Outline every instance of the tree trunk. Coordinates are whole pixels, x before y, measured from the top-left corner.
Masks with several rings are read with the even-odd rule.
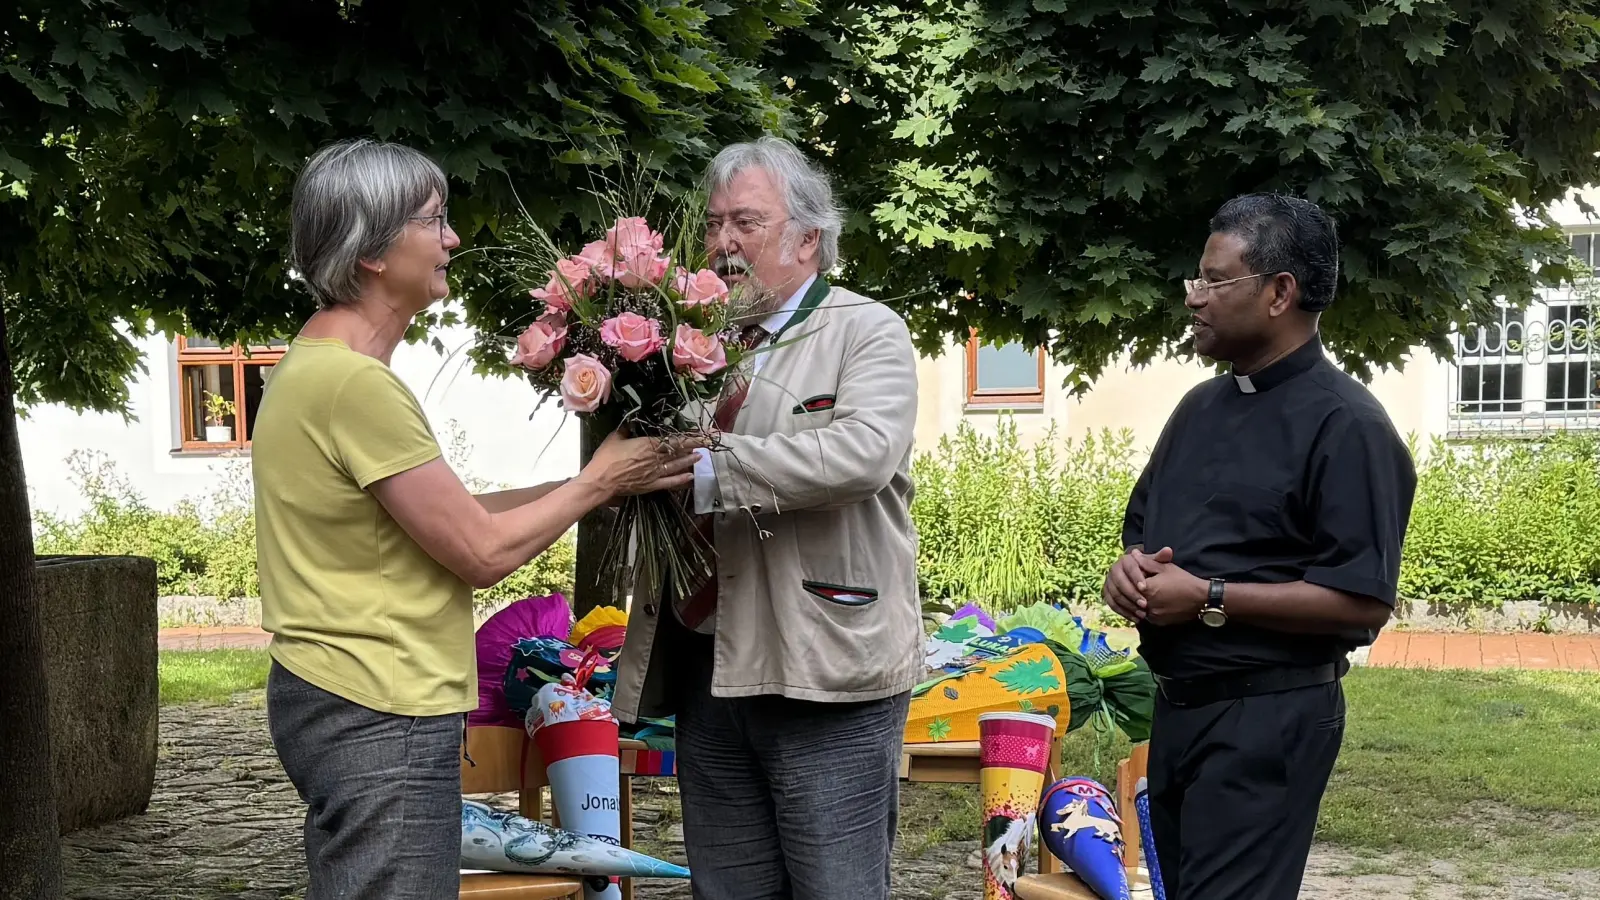
[[[575,593],[573,604],[575,613],[580,618],[596,607],[606,605],[621,606],[620,600],[616,595],[618,566],[602,569],[602,560],[614,527],[615,513],[608,507],[601,507],[579,521],[577,539]],[[586,466],[595,450],[610,431],[587,418],[580,420],[580,464]]]
[[[62,894],[62,875],[53,768],[50,753],[42,619],[34,588],[35,566],[29,509],[14,404],[14,384],[6,341],[4,309],[0,303],[0,900],[53,900]]]

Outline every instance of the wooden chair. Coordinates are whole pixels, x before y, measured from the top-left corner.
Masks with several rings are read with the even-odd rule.
[[[1148,888],[1149,878],[1140,872],[1141,835],[1134,802],[1136,784],[1139,778],[1146,776],[1148,764],[1148,743],[1141,743],[1133,748],[1129,758],[1119,763],[1116,783],[1119,811],[1123,819],[1122,832],[1125,843],[1122,860],[1132,889]],[[1098,896],[1071,872],[1023,876],[1015,884],[1015,896],[1021,900],[1098,900]],[[1048,855],[1049,851],[1040,845],[1039,852]]]
[[[518,792],[519,814],[532,819],[541,819],[541,789],[547,783],[543,763],[530,749],[532,745],[521,728],[485,726],[467,728],[465,754],[462,760],[462,790],[464,794],[477,794]],[[576,877],[561,875],[529,875],[492,873],[463,875],[459,895],[464,900],[578,900],[583,893],[582,881]],[[466,755],[476,764],[468,763]]]

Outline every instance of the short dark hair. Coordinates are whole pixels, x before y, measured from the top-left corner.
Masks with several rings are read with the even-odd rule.
[[[1301,290],[1298,306],[1304,311],[1321,312],[1333,303],[1337,284],[1339,243],[1335,222],[1318,205],[1302,199],[1269,193],[1256,193],[1236,197],[1222,206],[1210,221],[1210,232],[1233,234],[1246,243],[1243,261],[1256,273],[1288,272],[1294,276]]]

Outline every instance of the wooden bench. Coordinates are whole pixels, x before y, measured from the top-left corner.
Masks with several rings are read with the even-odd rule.
[[[545,767],[522,728],[483,726],[467,728],[462,767],[462,790],[463,794],[518,793],[519,814],[532,819],[541,819],[541,790],[547,783]],[[584,894],[581,880],[571,876],[481,873],[462,875],[460,897],[465,900],[576,900]]]
[[[1122,860],[1131,888],[1148,890],[1149,880],[1140,867],[1141,835],[1134,800],[1137,781],[1148,773],[1148,743],[1142,743],[1134,746],[1129,758],[1120,762],[1117,770],[1116,789],[1124,843]],[[1021,900],[1098,900],[1098,895],[1073,874],[1056,871],[1052,873],[1024,876],[1015,884],[1015,896]],[[1041,856],[1054,860],[1053,855],[1041,847]]]

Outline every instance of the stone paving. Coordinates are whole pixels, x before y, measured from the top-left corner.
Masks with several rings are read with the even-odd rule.
[[[300,900],[305,879],[300,830],[304,810],[281,769],[269,742],[263,692],[244,693],[226,706],[171,706],[161,709],[161,743],[154,794],[146,814],[64,837],[64,860],[69,900]],[[977,900],[982,891],[946,890],[952,875],[976,884],[967,848],[952,845],[901,861],[896,870],[907,899]],[[667,779],[636,786],[636,844],[640,849],[684,864],[674,785]],[[642,882],[636,895],[640,900],[688,900],[687,882]],[[481,798],[514,809],[511,797]]]
[[[300,833],[303,809],[270,748],[262,692],[255,690],[226,705],[163,707],[156,789],[146,814],[65,837],[64,861],[69,900],[303,900],[305,878]],[[1357,856],[1321,845],[1313,852],[1301,900],[1363,900],[1586,898],[1600,896],[1600,869],[1488,878],[1452,863]],[[920,785],[906,787],[902,805],[902,838],[895,857],[895,900],[981,900],[976,839],[933,843],[924,829],[944,810],[973,806],[972,787]],[[684,864],[675,785],[668,779],[635,782],[637,848]],[[690,900],[688,882],[652,881],[639,884],[638,900]],[[485,799],[511,809],[515,804],[506,796]]]
[[[1383,633],[1371,649],[1368,659],[1369,665],[1412,668],[1498,669],[1502,668],[1555,669],[1574,671],[1600,671],[1600,636],[1587,635],[1522,633],[1500,634],[1404,632],[1390,630]]]

